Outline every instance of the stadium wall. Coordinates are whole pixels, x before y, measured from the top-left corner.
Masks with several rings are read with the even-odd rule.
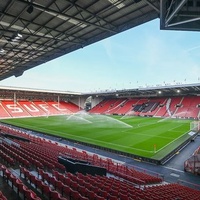
[[[106,98],[100,97],[96,96],[98,97],[93,97],[91,101],[91,108],[95,107],[95,106],[105,99]]]
[[[88,97],[82,96],[80,97],[70,98],[70,101],[78,106],[80,106],[78,107],[83,109],[85,104],[85,102],[87,98]]]

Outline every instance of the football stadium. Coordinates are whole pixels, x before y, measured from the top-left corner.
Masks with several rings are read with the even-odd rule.
[[[154,86],[129,88],[90,92],[68,92],[57,90],[35,89],[23,87],[0,86],[0,199],[7,200],[131,200],[200,200],[200,194],[200,88],[200,83],[185,84],[167,84]],[[31,0],[8,0],[0,3],[1,7],[0,33],[0,81],[13,76],[18,77],[22,76],[25,71],[94,43],[155,19],[160,18],[160,30],[199,31],[199,16],[200,2],[196,0],[111,0],[93,1],[51,0],[47,1]]]

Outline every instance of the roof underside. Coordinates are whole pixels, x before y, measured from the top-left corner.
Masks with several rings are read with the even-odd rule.
[[[24,71],[61,56],[121,32],[159,17],[161,18],[161,29],[167,29],[192,30],[199,30],[199,10],[200,4],[199,0],[164,0],[160,1],[156,0],[41,0],[5,0],[0,2],[0,80],[13,76],[18,76],[22,75]],[[190,21],[193,26],[188,26]],[[182,19],[180,24],[178,19]]]
[[[13,75],[18,76],[22,75],[25,70],[29,69],[53,59],[88,45],[146,22],[158,17],[158,13],[144,0],[137,1],[131,0],[86,0],[88,1],[79,0],[10,0],[5,1],[1,1],[0,12],[0,80],[4,79]],[[158,7],[159,7],[158,1],[151,1]]]
[[[200,84],[198,83],[196,84],[186,84],[174,85],[170,85],[154,87],[146,87],[142,88],[128,89],[112,91],[105,91],[97,93],[87,94],[95,97],[95,96],[102,97],[108,97],[108,98],[112,97],[116,98],[116,97],[120,98],[125,97],[129,98],[130,97],[137,97],[141,98],[142,97],[148,98],[149,97],[156,97],[175,96],[200,96]]]

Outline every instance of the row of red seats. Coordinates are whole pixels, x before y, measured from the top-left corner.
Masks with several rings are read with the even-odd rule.
[[[111,173],[124,179],[134,183],[137,184],[143,185],[146,184],[159,183],[163,181],[163,179],[157,175],[158,176],[148,174],[145,172],[139,171],[133,168],[125,166],[125,165],[117,163],[115,163],[110,159],[103,159],[97,155],[93,154],[95,155],[88,156],[86,160],[86,161],[91,163],[91,164],[96,166],[105,167],[109,173]],[[85,160],[83,156],[80,156],[79,158],[79,154],[83,154],[83,153],[76,150],[74,150],[72,154],[67,153],[69,154],[66,155],[74,159],[75,158],[83,160]]]
[[[6,153],[10,158],[11,162],[10,160],[10,165],[12,166],[17,162],[27,167],[31,167],[30,166],[29,160],[28,162],[24,157],[24,155],[20,155],[18,151],[14,149],[13,148],[10,144],[9,147],[6,143],[2,143],[1,145],[0,143],[0,149]]]
[[[75,158],[87,161],[94,165],[102,167],[105,167],[108,171],[109,172],[128,180],[131,181],[135,182],[137,184],[142,184],[157,183],[162,181],[161,177],[156,177],[148,174],[145,172],[140,172],[136,170],[132,170],[131,168],[127,170],[127,166],[116,163],[115,163],[110,159],[103,159],[97,155],[95,154],[90,154],[84,151],[79,151],[75,148],[69,148],[66,146],[61,146],[56,143],[51,142],[48,140],[40,140],[39,139],[38,144],[25,144],[25,142],[19,142],[20,145],[26,149],[26,151],[31,152],[31,147],[35,147],[32,151],[38,157],[43,155],[43,152],[45,152],[44,156],[46,157],[42,160],[44,160],[48,158],[49,157],[47,152],[51,150],[51,156],[50,158],[51,162],[46,163],[46,165],[53,169],[54,167],[48,165],[48,163],[52,163],[54,161],[56,162],[53,164],[58,166],[64,170],[64,166],[63,165],[59,165],[56,159],[56,157],[52,158],[53,154],[55,156],[60,154],[61,153],[70,157],[74,159]],[[45,162],[41,160],[40,159],[37,168],[38,167],[42,167],[43,166],[39,166],[39,164]],[[26,137],[35,138],[37,138],[33,136],[29,136],[25,134]],[[34,159],[37,160],[39,159]]]
[[[124,165],[117,165],[119,166],[113,165],[115,166],[110,166],[112,169],[112,173],[125,179],[137,184],[143,184],[141,185],[148,184],[159,183],[163,181],[163,179],[157,175],[157,177],[155,176],[153,176],[144,172],[140,171],[137,170],[132,167],[128,167]]]
[[[41,169],[38,172],[40,179],[35,176],[34,180],[40,180],[40,185],[37,181],[33,181],[33,175],[27,175],[27,172],[23,172],[30,182],[30,183],[34,183],[35,187],[40,189],[46,196],[50,196],[52,188],[57,192],[53,192],[58,196],[62,196],[67,199],[85,200],[89,199],[92,200],[129,200],[172,200],[176,199],[183,200],[196,200],[200,198],[200,191],[197,191],[178,184],[172,184],[158,185],[145,187],[142,189],[121,181],[114,178],[111,178],[99,176],[85,175],[78,173],[75,175],[68,172],[65,174],[60,173],[57,171],[53,171],[53,174],[49,174]]]
[[[14,145],[10,145],[5,143],[0,145],[0,148],[2,148],[8,153],[23,165],[27,166],[25,167],[30,167],[30,162],[33,166],[34,165],[37,167],[41,167],[43,168],[44,166],[50,169],[57,167],[60,169],[65,169],[65,167],[59,163],[58,164],[57,157],[52,158],[54,157],[50,157],[43,155],[43,157],[40,153],[40,152],[31,151],[31,144],[27,144],[27,148],[22,148],[24,142],[20,142],[16,140],[15,139],[16,144],[18,142],[20,145],[20,147],[18,147]]]
[[[173,184],[167,184],[163,185],[153,186],[145,188],[145,191],[146,195],[152,195],[158,199],[160,200],[171,199],[188,200],[199,200],[200,198],[200,191],[192,189],[182,185],[175,183],[171,183]]]
[[[46,148],[46,151],[50,150],[51,151],[58,152],[53,155],[58,155],[61,153],[63,153],[70,157],[74,159],[75,158],[79,159],[84,160],[91,163],[91,164],[106,168],[109,172],[128,180],[131,181],[135,182],[137,184],[142,184],[157,183],[162,181],[163,180],[159,177],[152,176],[146,173],[137,171],[138,170],[126,169],[128,168],[124,165],[117,164],[111,161],[113,160],[109,159],[103,159],[97,155],[95,154],[91,155],[87,153],[84,151],[79,151],[75,148],[71,148],[60,146],[57,144],[47,141],[43,141],[43,139],[41,143],[40,141],[38,146],[38,144],[34,144],[39,152],[39,156],[41,153],[42,149]],[[27,150],[30,150],[32,144],[27,144],[26,147]],[[22,142],[25,145],[24,141],[19,143],[23,146]],[[64,171],[64,166],[59,166],[62,167]],[[45,157],[49,157],[47,155],[47,153]],[[35,150],[34,148],[34,153],[36,153]],[[41,166],[36,166],[39,167]]]
[[[14,164],[14,159],[1,150],[0,151],[0,158],[4,160],[4,162],[6,162],[9,166],[13,166]],[[1,147],[1,143],[0,145]]]
[[[30,156],[35,160],[38,160],[43,166],[49,168],[47,169],[52,169],[56,168],[61,170],[65,170],[65,167],[59,163],[58,164],[58,159],[57,159],[59,155],[59,152],[52,151],[49,147],[48,149],[46,148],[44,149],[43,147],[37,144],[31,143],[27,143],[22,141],[18,141],[18,144],[20,144],[20,148],[21,152],[27,153]],[[38,166],[36,167],[40,167],[42,166]]]
[[[7,183],[11,185],[12,189],[17,192],[18,196],[22,195],[23,199],[30,200],[41,200],[35,193],[24,184],[21,180],[11,173],[11,172],[5,165],[2,165],[1,164],[0,169],[2,172],[3,177],[6,181]]]
[[[79,191],[83,196],[86,192],[88,190],[92,191],[100,196],[104,197],[104,199],[116,199],[125,200],[132,199],[155,200],[160,200],[160,199],[164,200],[168,199],[171,200],[178,199],[187,200],[191,199],[192,200],[196,200],[200,198],[200,191],[194,190],[190,188],[177,184],[156,185],[152,187],[147,187],[141,188],[135,187],[129,183],[123,182],[114,178],[96,175],[97,176],[88,175],[84,175],[78,172],[77,175],[72,174],[68,172],[65,175],[65,176],[58,172],[53,172],[54,176],[61,182],[65,182],[66,176],[71,181],[66,183],[75,190]]]
[[[71,199],[81,200],[89,200],[89,199],[82,196],[80,194],[73,190],[69,187],[60,181],[58,181],[55,177],[50,174],[46,172],[41,169],[38,170],[38,177],[37,177],[32,174],[26,169],[22,167],[20,167],[20,174],[24,176],[25,180],[28,180],[30,184],[34,185],[34,187],[49,199],[56,200],[67,200]]]
[[[1,190],[0,192],[0,200],[7,200],[7,199],[2,192]]]
[[[161,98],[137,99],[117,99],[119,98],[111,99],[107,99],[102,101],[90,110],[89,112],[92,113],[106,114],[107,113],[111,114],[115,113],[120,114],[127,114],[135,108],[137,108],[136,106],[142,105],[144,103],[149,106],[152,102],[153,103],[157,104],[153,111],[147,109],[135,112],[132,113],[135,115],[139,115],[141,112],[143,116],[145,112],[153,116],[157,116],[161,117],[163,116],[167,117],[170,115],[167,111],[166,105],[168,100],[170,99],[170,111],[175,114],[173,115],[176,117],[188,117],[198,118],[199,110],[200,112],[198,105],[200,101],[200,97],[196,96],[195,97],[191,96],[192,97],[177,97],[165,98]],[[181,105],[179,107],[175,106],[177,105]]]
[[[31,150],[31,143],[30,143],[26,145],[30,145],[30,147],[27,146],[27,148],[23,148],[22,141],[20,147],[16,147],[21,153],[26,154],[25,158],[29,160],[29,162],[34,163],[37,159],[38,163],[40,163],[42,167],[47,167],[49,169],[54,169],[55,167],[54,162],[58,161],[54,159],[50,158],[46,156],[43,156],[39,153]],[[37,165],[37,167],[41,167],[39,166]]]
[[[43,143],[45,144],[41,149],[45,150],[44,149],[43,147],[48,148],[48,145],[46,144],[50,144],[49,147],[49,149],[53,149],[53,151],[57,151],[59,152],[58,148],[65,149],[66,149],[66,151],[77,155],[74,156],[77,157],[82,154],[89,155],[87,156],[95,162],[93,163],[95,163],[99,164],[104,163],[105,166],[109,164],[110,169],[114,170],[114,169],[120,172],[122,172],[122,174],[127,173],[132,173],[134,169],[127,168],[126,166],[122,165],[113,163],[111,159],[103,159],[96,155],[97,154],[92,155],[85,153],[87,152],[79,151],[75,148],[69,148],[61,146],[58,144],[44,140]],[[94,183],[89,183],[84,180],[83,182],[82,180],[83,185],[80,184],[80,178],[78,182],[79,183],[78,188],[80,188],[76,190],[82,190],[80,189],[81,187],[79,186],[82,186],[93,191],[95,194],[95,192],[98,193],[99,192],[97,188],[99,188],[99,185],[109,181],[107,180],[102,181],[102,183],[100,181],[99,184],[96,180],[96,187],[92,187],[94,186]],[[140,191],[133,194],[132,194],[131,198],[133,198],[133,195],[140,197],[141,194],[142,196],[142,192]],[[77,186],[78,185],[74,183],[73,184],[74,181],[71,175],[71,177],[73,185],[71,189],[75,189]],[[156,199],[159,195],[160,194],[154,194],[153,198]],[[101,190],[99,194],[103,195],[102,194],[102,191],[105,191],[103,190]],[[41,146],[37,145],[39,149],[40,149],[40,147]],[[138,173],[136,169],[136,173]],[[108,184],[108,186],[106,185],[108,188],[109,186]],[[125,191],[124,187],[123,190]],[[113,190],[112,193],[114,194]],[[113,194],[112,197],[114,198]],[[70,176],[69,173],[68,176]],[[107,191],[103,192],[105,193]],[[146,191],[148,190],[143,190]],[[176,195],[175,193],[174,196]],[[146,196],[145,198],[147,199]]]
[[[72,199],[91,199],[102,200],[100,199],[118,200],[118,196],[122,195],[124,195],[121,193],[118,195],[118,190],[113,190],[115,189],[108,191],[104,190],[103,186],[103,182],[102,184],[97,186],[97,183],[93,185],[88,182],[87,182],[82,179],[80,179],[76,176],[68,172],[65,175],[56,171],[53,171],[53,176],[46,172],[44,172],[41,168],[38,173],[41,177],[43,181],[45,181],[51,185],[59,192],[64,195],[68,195]]]

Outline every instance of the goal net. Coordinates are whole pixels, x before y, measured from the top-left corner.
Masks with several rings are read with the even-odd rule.
[[[200,121],[194,121],[190,123],[190,130],[193,131],[197,132],[200,131]]]

